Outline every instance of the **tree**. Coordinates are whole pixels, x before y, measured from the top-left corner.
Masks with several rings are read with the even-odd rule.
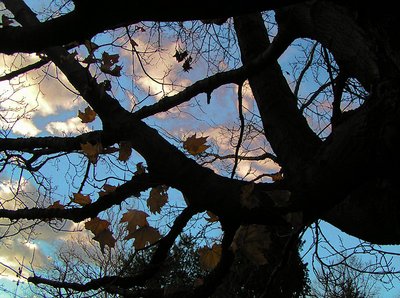
[[[9,239],[21,234],[31,240],[38,227],[49,226],[62,231],[61,222],[68,226],[84,221],[84,229],[91,231],[104,254],[120,240],[115,238],[110,223],[102,218],[103,212],[117,208],[124,209],[120,224],[126,227],[125,241],[132,241],[136,250],[154,246],[154,252],[145,269],[128,275],[105,273],[88,281],[53,280],[40,274],[33,261],[30,274],[14,269],[32,285],[44,285],[81,292],[97,290],[123,295],[137,295],[132,289],[143,286],[158,274],[177,238],[197,215],[209,211],[211,221],[218,221],[221,227],[221,241],[205,242],[201,262],[212,271],[200,283],[169,291],[155,291],[158,296],[183,296],[206,297],[212,295],[225,278],[229,281],[233,269],[242,271],[238,258],[245,255],[255,269],[264,265],[264,287],[260,295],[266,297],[288,297],[301,295],[305,274],[288,275],[287,272],[304,272],[298,253],[302,231],[321,218],[351,235],[376,244],[399,244],[399,190],[397,186],[399,158],[399,55],[396,31],[399,22],[393,4],[388,1],[367,4],[356,1],[252,1],[235,5],[225,1],[203,1],[194,9],[161,1],[146,3],[139,9],[119,0],[94,4],[86,1],[51,1],[46,8],[34,12],[21,0],[2,0],[3,6],[0,53],[15,56],[4,56],[5,71],[1,79],[11,91],[3,94],[1,100],[2,138],[0,144],[1,168],[8,191],[1,202],[2,238]],[[205,131],[188,127],[190,122],[211,106],[218,106],[219,112],[212,116],[231,118],[220,130],[220,137],[210,137]],[[54,115],[56,110],[80,107],[78,117],[64,123],[64,136],[51,136],[61,128],[53,122],[46,125],[47,135],[35,126],[32,117]],[[293,70],[293,77],[287,78],[277,59],[300,39],[306,54]],[[218,103],[222,87],[234,85],[237,98],[237,114],[225,115]],[[146,71],[152,65],[160,67],[166,54],[173,57],[181,68],[178,72],[170,66],[153,76]],[[27,88],[34,84],[39,86],[35,99],[18,92],[22,85]],[[40,89],[46,80],[57,85],[58,93]],[[181,193],[180,205],[170,202],[166,213],[168,195]],[[155,293],[151,287],[141,287],[139,295],[152,297]],[[305,87],[307,77],[319,86],[313,92]],[[165,50],[164,38],[176,41],[169,50]],[[200,71],[201,62],[209,63],[204,71]],[[67,97],[63,92],[60,83],[70,91]],[[149,214],[161,215],[156,223]],[[199,78],[189,83],[188,74]],[[36,80],[25,78],[32,73],[36,74]],[[205,123],[218,123],[216,119],[208,119]],[[273,23],[268,32],[265,23]],[[141,156],[133,163],[132,155]],[[131,82],[122,81],[129,74]],[[54,98],[44,100],[50,93]],[[268,160],[273,166],[265,166]]]
[[[368,264],[363,264],[360,260],[353,256],[339,260],[335,263],[330,264],[330,267],[318,270],[316,283],[313,287],[313,292],[316,297],[330,297],[334,298],[347,297],[355,297],[353,298],[362,297],[378,297],[379,293],[378,289],[376,285],[377,281],[363,271],[368,267]],[[349,263],[350,267],[345,263]]]

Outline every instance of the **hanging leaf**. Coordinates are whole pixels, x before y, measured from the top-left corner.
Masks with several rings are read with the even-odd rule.
[[[181,62],[188,56],[188,52],[186,50],[182,52],[179,52],[177,49],[176,52],[174,56],[172,57],[175,57],[177,61],[177,62]]]
[[[146,168],[143,166],[143,162],[140,162],[136,164],[136,171],[134,173],[135,176],[142,174],[144,174],[146,172]]]
[[[64,209],[64,205],[60,204],[60,201],[58,200],[54,202],[54,203],[47,207],[47,209]]]
[[[129,238],[127,237],[124,239],[129,239],[134,238],[135,240],[133,244],[136,250],[137,249],[143,249],[147,244],[148,243],[149,245],[153,244],[158,241],[161,237],[161,236],[158,230],[154,228],[149,226],[145,226],[138,229],[134,232],[129,235],[128,234]]]
[[[184,62],[182,66],[184,71],[187,72],[191,69],[192,69],[191,62],[192,64],[192,58],[190,55]]]
[[[117,65],[113,68],[108,68],[103,65],[101,67],[100,65],[100,70],[105,73],[116,77],[120,77],[121,75],[122,66]]]
[[[150,195],[147,201],[147,205],[152,213],[160,213],[162,207],[167,203],[168,199],[167,187],[165,186],[158,186],[153,188],[152,188],[150,192]]]
[[[104,251],[105,245],[110,246],[108,247],[112,248],[115,246],[116,240],[113,236],[112,232],[107,228],[99,233],[93,237],[93,240],[95,240],[99,242],[101,250],[101,251],[104,255]]]
[[[111,55],[106,52],[102,52],[102,62],[100,68],[101,71],[107,74],[109,74],[113,76],[121,76],[120,72],[122,69],[122,67],[118,65],[114,65],[119,62],[119,55],[117,54],[113,54]]]
[[[215,268],[218,264],[220,260],[222,252],[222,246],[219,244],[213,244],[212,248],[210,248],[206,246],[199,249],[198,252],[200,257],[199,259],[201,268],[205,270],[211,270]]]
[[[97,217],[95,218],[93,218],[85,223],[85,227],[86,229],[91,231],[94,235],[97,235],[108,228],[110,224],[111,223],[106,220],[103,220]]]
[[[73,197],[72,201],[75,203],[80,204],[78,205],[84,206],[90,204],[92,202],[89,195],[84,195],[80,193],[73,193]]]
[[[81,119],[82,123],[89,123],[95,120],[97,113],[93,110],[89,107],[89,106],[85,108],[84,112],[78,111],[78,117]]]
[[[99,196],[101,197],[115,191],[117,187],[118,186],[113,186],[108,184],[104,184],[103,187],[103,191],[101,191],[99,192]]]
[[[121,161],[125,161],[126,162],[130,158],[132,151],[131,145],[130,142],[126,142],[124,141],[119,144],[119,155],[118,159]]]
[[[211,212],[212,211],[208,211],[206,212],[209,217],[207,218],[208,217],[204,218],[209,222],[211,223],[219,221],[219,220],[218,216]]]
[[[208,137],[202,137],[198,138],[197,139],[196,134],[194,134],[186,139],[183,143],[183,145],[184,149],[190,153],[192,155],[196,155],[201,153],[205,151],[206,149],[210,147],[211,146],[205,145],[205,144]]]
[[[264,252],[270,247],[271,243],[270,233],[264,225],[260,225],[252,224],[254,225],[241,226],[237,231],[234,237],[232,244],[232,249],[235,253],[238,249],[252,262],[257,265],[263,265],[269,263],[264,254]]]
[[[275,182],[280,181],[284,179],[283,174],[282,172],[278,172],[276,173],[270,174],[270,176],[273,182]]]
[[[88,158],[91,163],[96,164],[98,159],[98,155],[103,151],[101,143],[91,144],[90,142],[86,142],[88,143],[80,144],[82,150]]]
[[[147,219],[149,215],[146,213],[142,211],[134,209],[130,209],[130,210],[123,214],[123,216],[120,222],[123,223],[123,222],[127,222],[128,237],[127,235],[124,239],[129,239],[133,238],[132,234],[139,228],[149,226]]]

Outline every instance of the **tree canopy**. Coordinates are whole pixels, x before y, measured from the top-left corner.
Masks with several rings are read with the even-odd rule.
[[[234,288],[229,297],[295,297],[304,294],[307,275],[299,251],[304,231],[313,226],[318,234],[321,219],[371,245],[400,244],[398,169],[400,142],[400,60],[397,33],[399,22],[392,3],[368,4],[357,1],[248,1],[235,4],[227,1],[201,1],[194,7],[157,0],[135,6],[127,1],[100,2],[62,0],[44,1],[40,4],[19,0],[2,0],[0,99],[1,242],[12,249],[18,239],[33,252],[30,260],[20,260],[12,265],[2,260],[2,265],[33,286],[55,288],[57,293],[105,293],[130,297],[223,297]],[[84,271],[69,269],[84,278],[68,278],[69,265],[52,277],[39,264],[44,257],[40,242],[30,243],[51,232],[61,243],[73,231],[90,235],[104,256],[104,262],[114,260],[110,270]],[[188,233],[196,239],[199,267],[193,267],[193,275],[172,286],[160,281],[169,265],[172,272],[185,271],[168,257]],[[385,273],[397,271],[381,260],[371,271]],[[149,251],[144,259],[140,254],[141,250]],[[124,262],[112,259],[119,254]]]

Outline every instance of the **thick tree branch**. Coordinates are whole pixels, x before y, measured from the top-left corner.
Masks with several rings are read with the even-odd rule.
[[[83,144],[92,141],[97,141],[101,142],[105,146],[110,145],[116,143],[109,138],[105,136],[102,131],[95,131],[87,133],[74,137],[40,137],[18,138],[6,138],[1,140],[0,145],[0,151],[4,151],[8,150],[32,153],[35,153],[35,150],[46,149],[50,150],[52,153],[57,152],[70,152],[76,150],[81,150],[80,144]]]
[[[193,9],[189,9],[184,5],[172,5],[168,2],[156,0],[151,3],[151,8],[143,4],[139,10],[136,6],[128,7],[130,3],[125,0],[117,0],[111,4],[102,0],[95,5],[83,3],[86,1],[81,1],[75,10],[67,14],[43,23],[38,23],[32,26],[16,27],[8,27],[0,30],[0,39],[2,43],[0,47],[0,52],[8,54],[20,52],[39,52],[56,45],[62,46],[75,41],[82,42],[93,37],[97,33],[142,21],[156,21],[163,22],[193,20],[201,20],[219,18],[227,18],[232,16],[261,11],[275,9],[287,5],[302,2],[298,0],[277,0],[259,1],[253,0],[232,5],[229,1],[204,1],[200,3]],[[18,4],[13,4],[13,0],[5,0],[3,4],[18,18],[25,13]],[[124,10],[119,7],[126,7]]]
[[[263,70],[249,76],[249,82],[260,112],[266,136],[278,158],[280,164],[283,168],[288,179],[296,179],[297,173],[301,172],[308,160],[312,158],[321,143],[317,136],[314,134],[304,118],[300,113],[297,107],[297,100],[294,96],[287,83],[277,62],[275,62],[264,66]],[[257,14],[248,16],[235,18],[235,29],[237,33],[240,47],[243,64],[244,66],[256,56],[265,51],[270,45],[268,34],[261,16]],[[281,28],[276,38],[291,41],[296,37],[285,31],[286,28]]]
[[[146,190],[151,187],[159,185],[161,181],[155,181],[153,177],[149,174],[141,174],[134,177],[129,181],[116,188],[116,190],[103,196],[99,197],[96,201],[81,208],[62,209],[54,208],[42,208],[20,209],[14,210],[0,209],[0,218],[6,218],[10,220],[17,220],[22,219],[35,220],[64,219],[68,219],[77,222],[90,218],[96,217],[99,213],[121,203],[126,199],[132,196],[138,196],[141,192]]]
[[[209,97],[213,91],[219,87],[231,83],[239,85],[253,74],[258,72],[267,66],[275,62],[291,43],[292,39],[289,39],[285,36],[277,36],[269,47],[249,59],[245,65],[236,69],[224,72],[220,72],[204,79],[198,81],[187,87],[182,91],[172,96],[167,96],[156,103],[152,105],[143,107],[139,110],[132,114],[138,119],[142,119],[160,112],[165,112],[174,107],[188,101],[199,94],[206,93]]]

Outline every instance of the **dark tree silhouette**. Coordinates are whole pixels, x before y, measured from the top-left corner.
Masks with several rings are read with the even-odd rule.
[[[60,80],[76,98],[59,99],[58,107],[69,104],[65,101],[81,100],[90,107],[79,114],[81,124],[98,121],[99,129],[66,136],[37,135],[33,129],[23,137],[16,137],[18,124],[28,122],[33,113],[47,113],[40,95],[33,106],[24,98],[16,100],[6,92],[1,99],[2,137],[0,141],[0,166],[5,178],[11,176],[16,190],[1,202],[0,216],[4,225],[3,238],[25,234],[32,238],[35,227],[46,225],[61,230],[60,221],[86,222],[85,227],[92,232],[104,253],[122,239],[114,239],[110,223],[100,219],[101,213],[116,207],[126,209],[121,224],[127,224],[127,240],[134,239],[136,251],[151,245],[153,253],[143,270],[103,274],[83,282],[49,279],[34,268],[27,280],[32,285],[46,285],[75,292],[100,291],[127,296],[160,297],[206,297],[222,292],[218,287],[238,279],[253,294],[263,297],[289,297],[302,295],[304,287],[304,268],[299,255],[299,245],[302,232],[313,223],[322,219],[351,235],[375,244],[400,244],[398,185],[400,112],[398,19],[394,2],[364,3],[357,1],[249,1],[236,4],[226,1],[203,1],[190,8],[186,4],[155,1],[134,6],[129,1],[51,1],[47,9],[34,12],[21,0],[2,0],[4,6],[0,36],[0,52],[16,57],[1,78],[12,86],[27,73],[39,70],[55,83]],[[151,287],[151,280],[168,265],[168,253],[184,229],[190,228],[196,215],[207,211],[212,222],[216,215],[223,231],[220,243],[210,243],[201,252],[203,265],[211,270],[200,282],[168,290]],[[221,130],[224,137],[229,138],[229,150],[222,151],[222,144],[207,138],[194,128],[184,136],[172,135],[166,124],[174,121],[174,111],[185,113],[190,108],[205,109],[217,104],[220,88],[228,86],[237,88],[237,115],[226,114],[222,108],[217,116],[233,118]],[[183,85],[167,80],[169,72],[156,77],[146,72],[146,66],[154,65],[163,54],[162,36],[173,36],[177,44],[170,54],[183,69],[177,74],[182,77],[192,72],[197,81]],[[169,188],[183,194],[180,207],[170,204],[168,223],[158,230],[137,207],[127,206],[129,198],[150,194],[147,207],[156,215],[165,204]],[[288,78],[277,60],[298,41],[302,40],[306,59],[298,62],[292,78]],[[134,96],[119,77],[129,74],[131,66],[131,92],[145,79],[163,86],[160,94],[148,89],[141,98]],[[265,278],[262,285],[244,281],[249,265]],[[52,184],[58,172],[63,172],[69,188],[58,189]],[[305,80],[306,72],[319,84],[317,90],[306,93]],[[256,168],[267,160],[276,163],[275,171]],[[135,165],[128,162],[131,150],[144,161]],[[237,173],[244,161],[253,163],[246,175]],[[130,53],[131,64],[115,53],[116,49]],[[199,76],[196,67],[207,61],[207,70]],[[34,192],[24,185],[27,176],[35,187]],[[244,101],[254,103],[254,109],[249,109]],[[180,129],[184,118],[175,120]],[[251,91],[251,98],[245,97],[248,86]],[[140,32],[147,32],[148,39],[139,36]],[[197,118],[196,112],[190,111],[190,117]],[[100,196],[93,195],[103,188]]]

